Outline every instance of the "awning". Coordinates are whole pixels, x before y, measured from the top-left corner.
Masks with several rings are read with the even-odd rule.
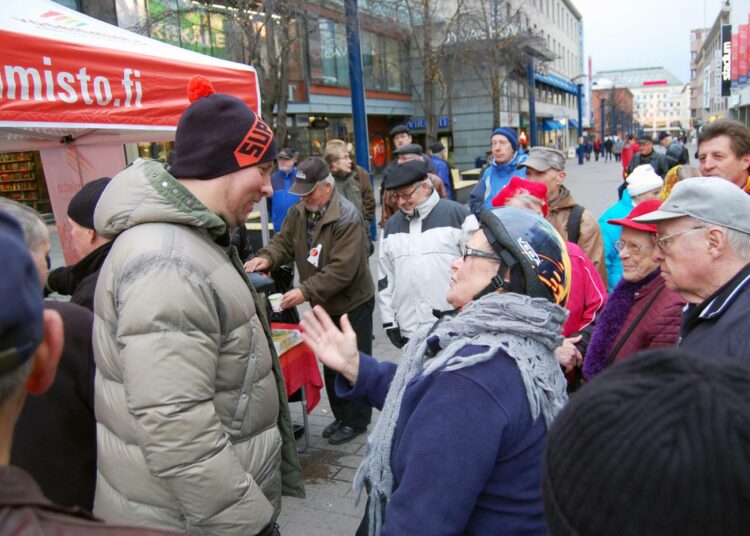
[[[568,119],[568,127],[572,129],[578,129],[579,127],[578,121],[575,119]]]
[[[552,119],[543,119],[543,131],[562,130],[565,128],[559,121]]]
[[[576,85],[570,81],[557,75],[550,73],[546,75],[535,73],[534,77],[536,82],[539,82],[556,88],[569,93],[576,95],[578,94],[578,89]]]

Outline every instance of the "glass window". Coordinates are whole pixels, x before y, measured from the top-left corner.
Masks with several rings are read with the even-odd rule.
[[[384,90],[386,85],[383,61],[383,55],[381,50],[382,38],[379,36],[370,32],[364,31],[361,34],[361,50],[363,71],[366,89],[375,90]]]
[[[385,67],[387,78],[387,89],[390,91],[406,92],[408,90],[404,73],[404,69],[407,60],[407,56],[404,44],[393,39],[385,38]]]
[[[310,21],[313,26],[309,39],[311,80],[313,84],[319,84],[341,86],[349,86],[348,71],[348,61],[345,30],[343,25],[321,17]]]

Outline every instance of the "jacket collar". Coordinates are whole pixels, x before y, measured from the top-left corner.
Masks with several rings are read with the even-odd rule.
[[[664,279],[660,275],[660,270],[658,267],[653,273],[657,274],[656,276],[646,282],[646,284],[634,293],[634,298],[636,301],[641,299],[651,294],[655,290],[663,286],[664,284]],[[647,275],[645,279],[649,279]]]
[[[414,219],[423,219],[427,217],[438,203],[440,198],[436,190],[433,189],[432,193],[421,203],[415,207],[412,214],[408,214],[402,211],[402,212],[408,221],[412,221]]]
[[[750,286],[750,263],[741,270],[729,281],[703,302],[696,306],[692,316],[707,320],[715,318],[724,313],[744,290]]]
[[[98,271],[103,264],[115,240],[112,240],[99,247],[77,262],[71,269],[71,271],[76,281],[80,282],[84,278],[89,275]]]
[[[12,466],[2,466],[0,470],[0,507],[31,507],[73,516],[89,520],[96,520],[92,515],[79,507],[71,508],[53,504],[45,497],[40,488],[30,475],[20,468]]]
[[[561,184],[559,194],[555,199],[549,202],[549,207],[550,211],[555,211],[571,207],[577,204],[571,192],[566,188],[564,184]]]

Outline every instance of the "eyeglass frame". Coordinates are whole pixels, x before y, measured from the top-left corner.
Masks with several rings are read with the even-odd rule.
[[[400,194],[393,190],[392,195],[397,202],[401,198],[406,202],[410,201],[412,197],[417,191],[423,183],[421,180],[408,194]]]
[[[486,252],[465,246],[462,253],[462,259],[465,263],[467,257],[474,257],[483,258],[500,262],[502,262],[502,258],[495,254]]]
[[[656,234],[652,235],[654,244],[659,247],[662,251],[666,251],[665,243],[667,248],[671,242],[670,240],[677,236],[681,235],[694,230],[703,229],[708,227],[705,225],[699,225],[665,236],[661,237]]]
[[[613,245],[618,252],[620,252],[627,247],[628,253],[636,255],[640,254],[643,251],[654,247],[653,244],[649,245],[642,245],[629,241],[623,241],[621,238],[613,243]],[[630,247],[637,248],[635,251]]]

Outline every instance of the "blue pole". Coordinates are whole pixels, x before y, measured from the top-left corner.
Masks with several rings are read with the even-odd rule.
[[[351,95],[352,111],[355,139],[355,147],[357,164],[369,172],[370,168],[369,157],[369,149],[365,100],[364,79],[362,69],[358,16],[358,7],[357,0],[345,0],[346,29],[349,65],[349,76]]]
[[[530,146],[533,147],[537,146],[537,123],[535,105],[535,84],[534,71],[533,58],[529,57],[527,65],[527,73],[529,96],[529,112],[530,134]]]
[[[582,117],[583,113],[583,84],[578,82],[577,87],[577,118],[578,122],[577,137],[577,145],[580,143],[583,136]],[[582,148],[578,148],[577,152],[578,154],[578,162],[581,166],[584,162],[584,157]]]
[[[610,135],[612,136],[615,134],[616,130],[616,123],[617,119],[616,110],[614,99],[611,105],[611,116]]]
[[[603,97],[600,103],[600,107],[601,129],[601,133],[600,138],[604,139],[603,138],[605,135],[605,101]]]

